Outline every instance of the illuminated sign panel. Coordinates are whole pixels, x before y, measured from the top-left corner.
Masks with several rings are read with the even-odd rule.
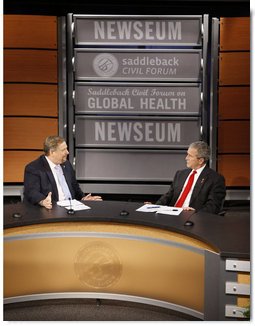
[[[118,83],[112,84],[106,83],[102,84],[90,83],[75,83],[75,113],[80,114],[109,113],[144,114],[148,115],[152,114],[169,115],[200,115],[201,95],[200,97],[201,88],[199,84],[149,84],[135,83],[129,84]]]
[[[78,180],[96,180],[113,181],[117,180],[126,181],[157,181],[168,182],[173,179],[177,167],[181,169],[186,167],[185,156],[186,158],[186,151],[181,150],[177,151],[160,150],[124,149],[81,149],[76,149],[76,176]]]
[[[74,28],[75,44],[80,45],[154,45],[164,45],[168,46],[172,44],[174,45],[201,46],[202,31],[202,16],[162,16],[158,17],[152,16],[117,16],[98,16],[74,15]]]
[[[126,50],[92,49],[75,49],[75,58],[74,62],[75,66],[75,80],[124,80],[128,81],[147,80],[153,81],[157,80],[182,81],[201,81],[201,50],[161,50],[160,52],[157,50]]]
[[[76,116],[75,130],[76,134],[76,146],[81,147],[93,147],[97,146],[104,147],[146,147],[155,148],[159,147],[166,148],[186,148],[191,142],[199,140],[200,118],[171,118],[148,117],[144,118],[140,117],[120,117],[116,118],[112,117],[82,116]]]
[[[82,15],[76,14],[70,19],[69,40],[69,63],[71,92],[69,114],[72,125],[69,130],[71,135],[70,146],[74,146],[76,175],[78,180],[87,181],[110,181],[106,191],[133,191],[140,181],[145,185],[146,181],[157,182],[168,182],[173,179],[176,169],[186,168],[185,158],[187,149],[191,142],[201,139],[206,115],[203,114],[207,89],[204,84],[207,64],[208,20],[205,15],[186,16],[182,15],[164,15],[160,16],[144,15]],[[129,185],[130,180],[134,183],[134,189]],[[154,169],[159,164],[161,169]]]

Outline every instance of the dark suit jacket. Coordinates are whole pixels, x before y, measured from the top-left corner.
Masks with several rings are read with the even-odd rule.
[[[224,177],[206,166],[201,173],[196,183],[192,193],[189,206],[193,208],[197,211],[201,211],[218,214],[222,207],[224,200],[226,194],[225,181]],[[174,179],[170,187],[169,191],[165,194],[158,200],[156,204],[174,206],[182,190],[184,184],[188,176],[192,169],[184,169],[176,172]]]
[[[52,201],[59,201],[57,186],[53,174],[47,161],[44,154],[37,159],[28,164],[25,168],[24,179],[24,201],[27,201],[33,204],[37,204],[42,200],[46,198],[49,192],[52,192]],[[79,184],[76,180],[74,171],[70,162],[66,161],[62,166],[63,172],[73,199],[79,200],[85,195],[80,188]]]

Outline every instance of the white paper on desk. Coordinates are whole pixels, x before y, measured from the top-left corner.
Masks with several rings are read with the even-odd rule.
[[[179,215],[182,211],[184,209],[175,207],[161,205],[145,204],[136,210],[136,211],[145,212],[152,212],[169,215]]]
[[[163,206],[150,204],[146,204],[142,206],[135,211],[144,212],[157,212],[157,210],[161,207]]]
[[[73,200],[68,200],[58,201],[57,204],[58,205],[62,207],[70,206],[70,201],[72,206],[83,204],[81,202],[75,199],[71,199]]]
[[[175,215],[179,215],[183,210],[183,208],[174,207],[168,206],[161,206],[157,211],[158,214]]]
[[[92,209],[88,206],[83,204],[79,205],[73,206],[67,206],[65,207],[67,210],[72,209],[75,211],[85,210]]]
[[[73,209],[74,211],[83,210],[91,209],[90,207],[75,199],[70,200],[72,201],[68,200],[58,201],[57,204],[58,205],[67,209]]]

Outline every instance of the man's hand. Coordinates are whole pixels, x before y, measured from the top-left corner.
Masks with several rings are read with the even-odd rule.
[[[101,196],[92,196],[91,193],[87,195],[80,200],[84,200],[84,201],[86,200],[93,201],[91,200],[96,201],[102,201],[102,200]]]
[[[48,209],[52,209],[52,200],[51,195],[52,197],[52,192],[49,192],[46,198],[38,203],[40,204],[40,205]]]
[[[186,211],[195,211],[195,209],[191,207],[183,207],[183,210]]]

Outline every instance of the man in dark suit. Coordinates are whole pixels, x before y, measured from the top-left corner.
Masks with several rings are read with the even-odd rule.
[[[205,165],[209,159],[210,151],[207,143],[201,141],[191,143],[188,149],[186,159],[187,169],[177,171],[173,181],[168,192],[162,196],[156,203],[159,205],[165,205],[181,207],[185,210],[193,210],[207,212],[216,214],[220,212],[226,194],[225,181],[224,177]],[[186,195],[182,195],[190,177],[194,173],[193,183],[189,191],[188,189]]]
[[[27,201],[33,204],[38,204],[47,208],[48,209],[52,209],[52,201],[56,202],[60,200],[76,199],[79,200],[102,200],[100,196],[91,196],[91,194],[85,195],[81,189],[75,177],[75,174],[71,164],[67,159],[68,154],[69,154],[65,140],[61,137],[57,136],[48,136],[44,142],[44,148],[43,148],[45,155],[42,155],[37,159],[28,164],[25,168],[24,179],[24,201]]]

